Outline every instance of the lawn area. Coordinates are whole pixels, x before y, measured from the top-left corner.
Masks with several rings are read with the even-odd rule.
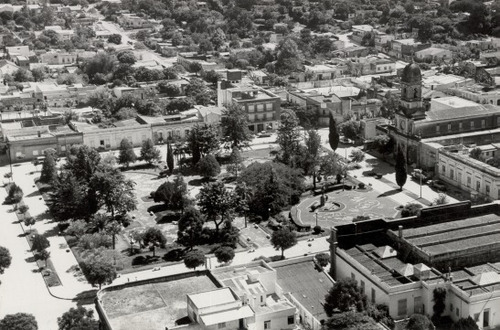
[[[174,327],[176,321],[186,316],[187,301],[186,296],[189,294],[203,292],[215,289],[216,287],[215,283],[203,274],[202,275],[185,278],[167,282],[162,282],[143,284],[136,286],[129,286],[111,291],[105,291],[101,298],[102,304],[107,313],[113,328],[124,330],[146,329],[157,330]]]

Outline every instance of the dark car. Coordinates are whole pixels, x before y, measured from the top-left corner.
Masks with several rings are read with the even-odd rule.
[[[428,180],[428,179],[427,175],[423,172],[418,171],[414,171],[411,173],[411,177],[416,181],[420,181],[420,179],[422,183],[426,183]]]
[[[429,186],[439,191],[446,191],[447,189],[445,185],[442,181],[436,180],[430,182]]]

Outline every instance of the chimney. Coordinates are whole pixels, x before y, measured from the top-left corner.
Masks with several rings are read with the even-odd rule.
[[[400,225],[398,227],[398,236],[401,240],[402,239],[404,238],[403,233],[403,227],[404,226]]]
[[[337,237],[337,232],[336,228],[332,227],[329,241],[330,247],[330,275],[335,281],[336,279],[336,251],[338,246]]]

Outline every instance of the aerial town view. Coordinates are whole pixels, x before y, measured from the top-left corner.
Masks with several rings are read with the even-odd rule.
[[[0,0],[0,330],[494,330],[500,330],[500,0]]]

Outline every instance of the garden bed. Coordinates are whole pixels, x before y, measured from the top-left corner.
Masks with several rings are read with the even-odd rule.
[[[37,264],[39,270],[42,274],[42,276],[48,287],[58,286],[62,285],[60,279],[52,262],[49,256],[46,262],[38,258],[38,254],[36,252],[32,251],[35,260]],[[36,230],[26,231],[23,225],[21,224],[24,233],[31,251],[32,247],[32,238],[34,234],[38,234]]]

